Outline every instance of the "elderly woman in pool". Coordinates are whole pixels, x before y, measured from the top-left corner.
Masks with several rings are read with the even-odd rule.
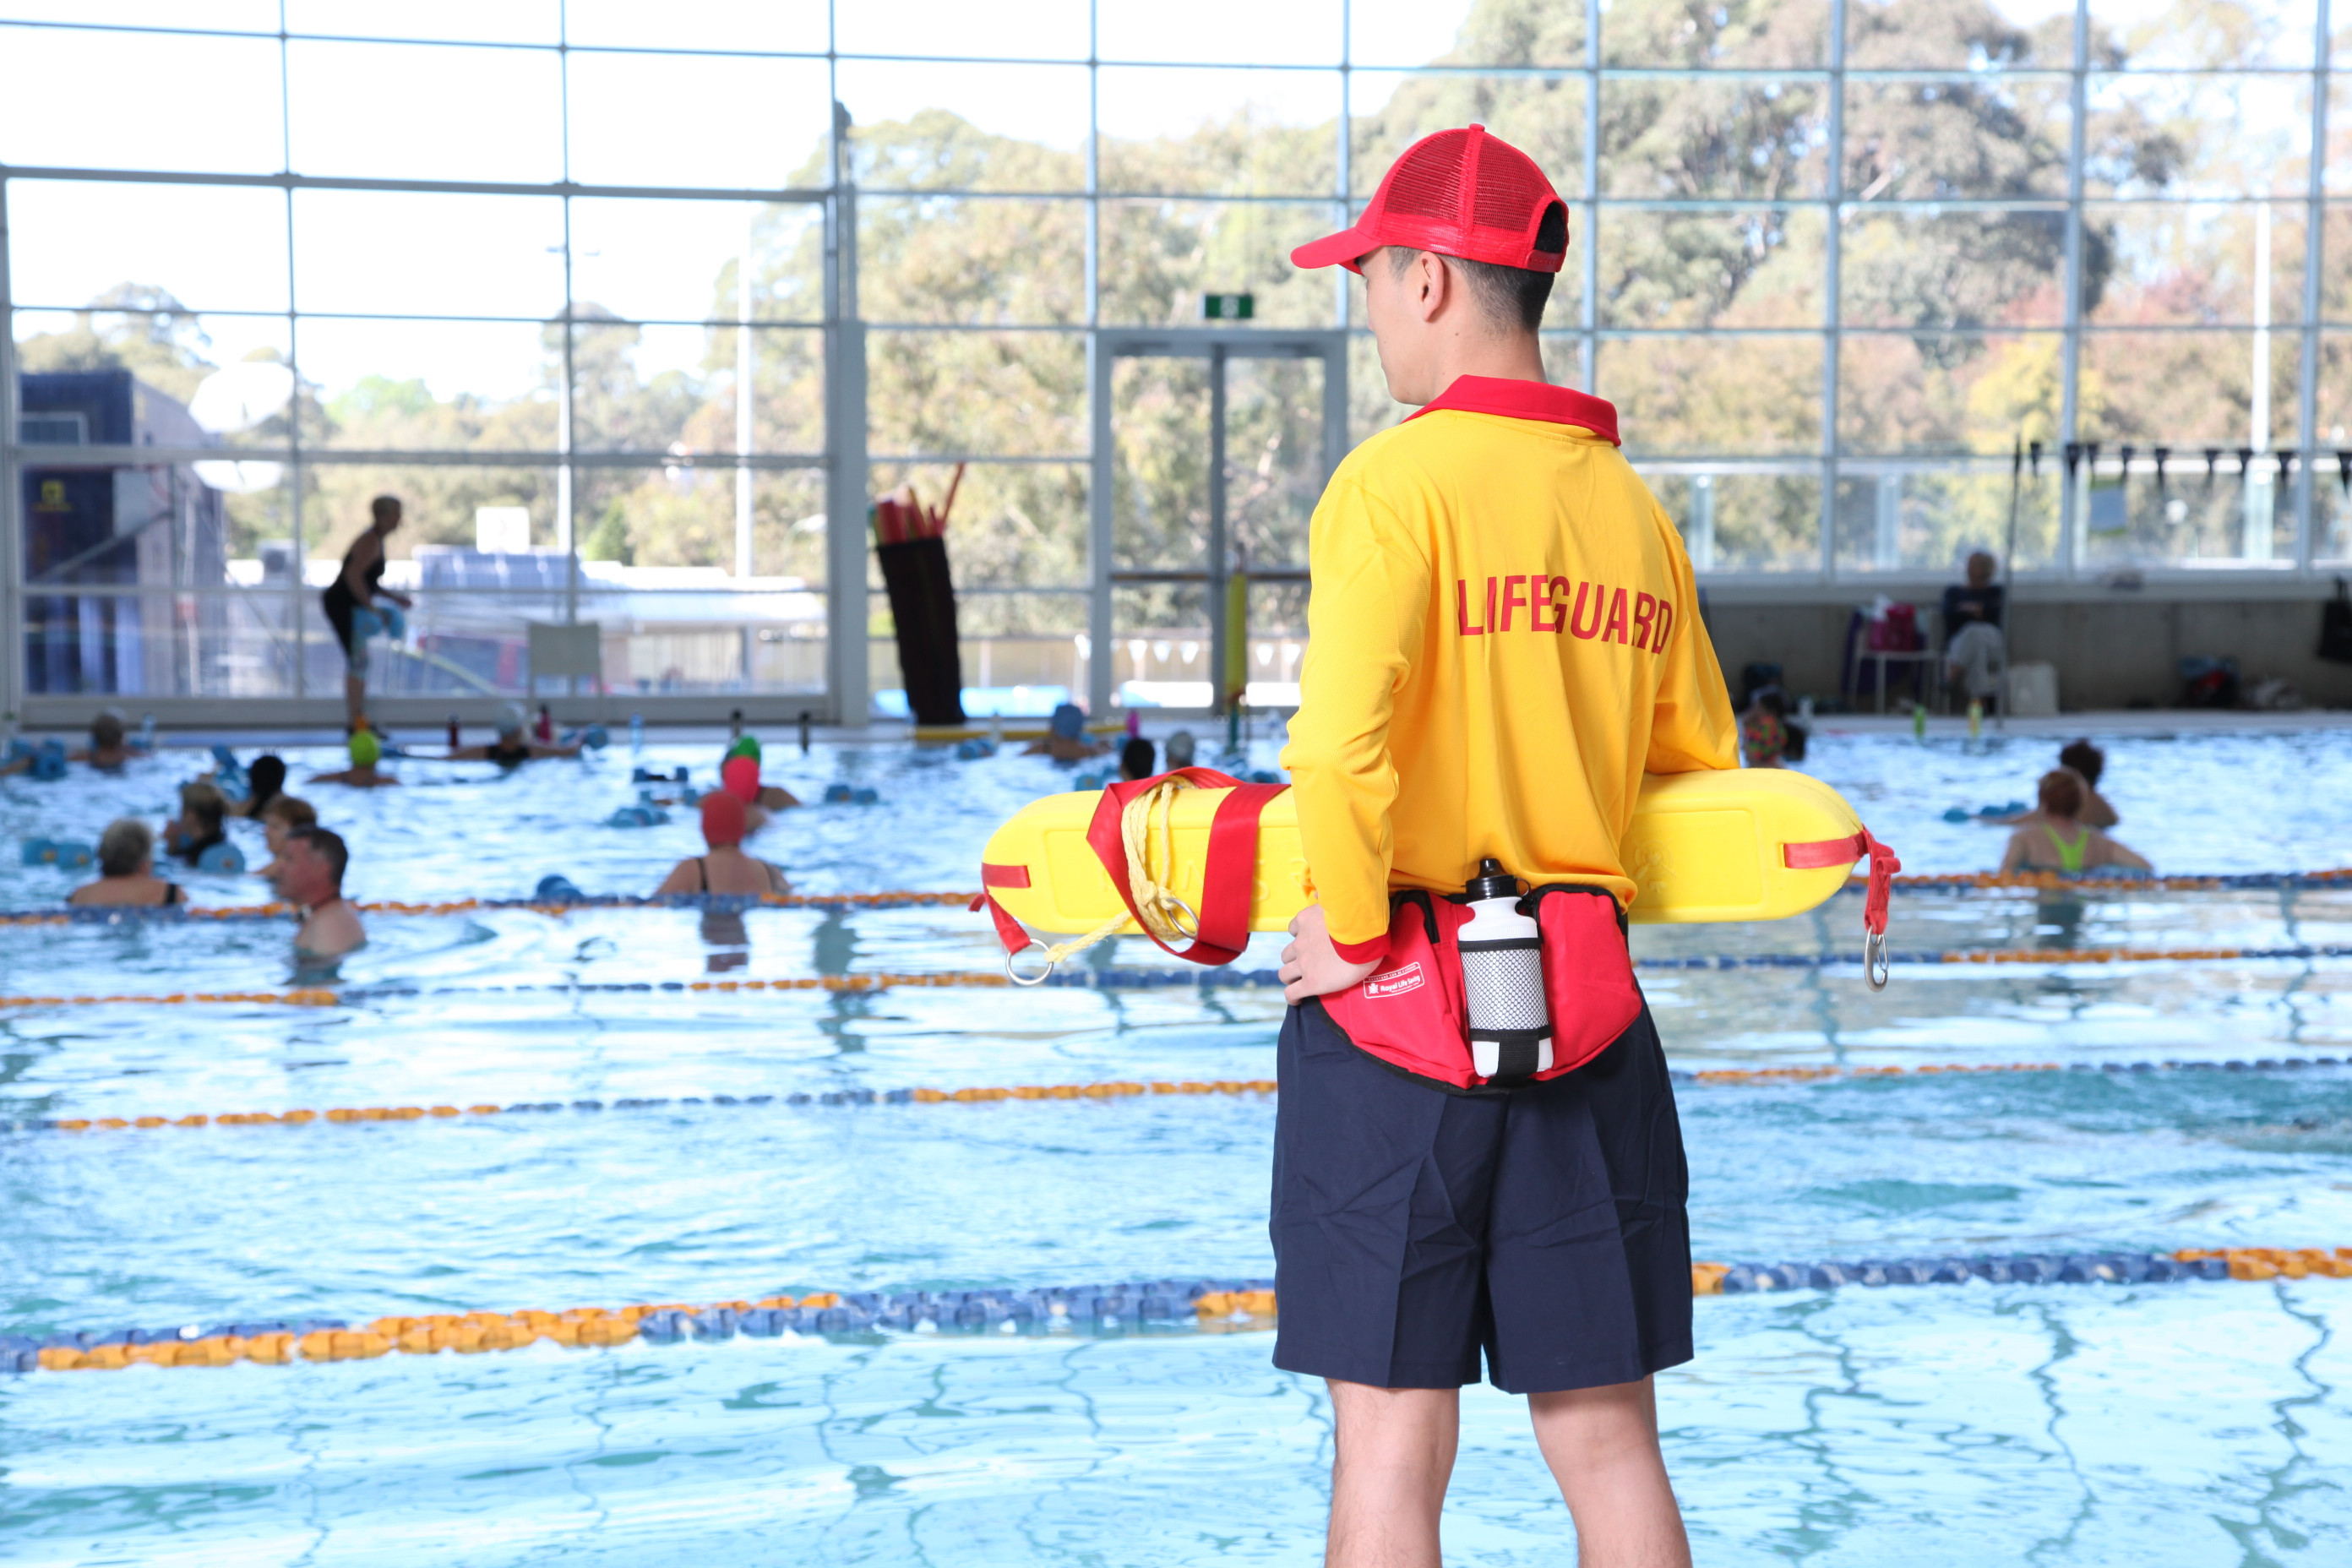
[[[123,817],[110,824],[100,839],[97,857],[100,874],[99,879],[74,890],[66,901],[81,906],[137,907],[165,907],[184,902],[184,891],[176,884],[153,875],[154,838],[152,831],[140,820]]]
[[[2151,870],[2150,862],[2081,819],[2089,792],[2081,775],[2071,768],[2058,768],[2045,774],[2040,782],[2038,819],[2030,819],[2013,832],[2000,868],[2000,872],[2051,870],[2069,872],[2101,869]]]

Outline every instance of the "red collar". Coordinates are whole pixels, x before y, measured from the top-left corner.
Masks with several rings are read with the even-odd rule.
[[[1442,394],[1406,419],[1438,410],[1456,410],[1568,425],[1586,428],[1619,447],[1616,410],[1612,403],[1564,387],[1524,380],[1464,375],[1457,377]]]

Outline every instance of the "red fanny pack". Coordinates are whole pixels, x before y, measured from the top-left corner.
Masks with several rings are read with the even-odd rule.
[[[1534,888],[1519,903],[1539,924],[1544,988],[1551,1028],[1552,1065],[1539,1071],[1478,1076],[1473,1065],[1457,934],[1473,916],[1465,905],[1419,889],[1395,896],[1387,954],[1376,973],[1353,986],[1318,998],[1331,1018],[1354,1045],[1407,1076],[1458,1092],[1502,1092],[1559,1077],[1589,1063],[1635,1022],[1644,1003],[1633,973],[1622,913],[1608,889],[1557,882]]]

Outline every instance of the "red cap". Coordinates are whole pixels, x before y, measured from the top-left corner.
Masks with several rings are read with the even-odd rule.
[[[1381,247],[1394,245],[1475,261],[1530,270],[1558,272],[1565,261],[1566,206],[1538,166],[1522,152],[1475,125],[1433,132],[1408,148],[1390,169],[1361,216],[1353,226],[1293,250],[1293,265],[1310,268],[1338,264],[1360,274],[1358,259]],[[1562,248],[1557,252],[1537,249],[1538,233],[1547,214],[1558,206],[1562,216]]]
[[[702,832],[708,845],[713,848],[740,844],[745,836],[747,820],[746,805],[740,795],[727,789],[710,791],[699,799]]]
[[[761,791],[761,765],[758,758],[748,755],[739,755],[726,760],[721,766],[722,789],[739,797],[747,805],[756,802]]]

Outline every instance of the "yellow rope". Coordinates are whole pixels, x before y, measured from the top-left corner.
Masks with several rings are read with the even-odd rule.
[[[1128,888],[1135,908],[1134,916],[1123,910],[1088,932],[1064,942],[1045,945],[1042,978],[1076,954],[1137,924],[1160,942],[1171,946],[1189,941],[1197,933],[1198,916],[1174,893],[1175,861],[1171,809],[1176,793],[1197,785],[1171,773],[1128,802],[1121,811],[1120,829],[1127,867]],[[1150,869],[1150,848],[1156,815],[1160,858],[1171,882],[1163,884]]]

